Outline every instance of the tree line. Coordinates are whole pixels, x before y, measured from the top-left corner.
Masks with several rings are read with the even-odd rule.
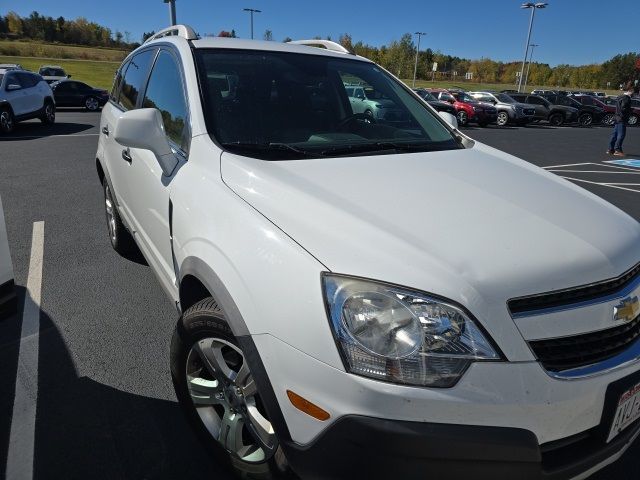
[[[66,19],[62,16],[55,18],[48,16],[44,16],[35,11],[28,16],[22,17],[15,12],[11,11],[4,16],[0,15],[0,38],[19,40],[28,40],[88,46],[111,47],[131,49],[136,47],[140,44],[133,39],[130,32],[115,31],[90,21],[83,17],[79,17],[73,20]]]
[[[114,47],[129,49],[136,48],[140,44],[132,38],[129,32],[114,31],[82,17],[73,20],[44,16],[35,11],[23,18],[14,12],[9,12],[4,16],[0,15],[0,38],[20,39],[91,46]],[[593,64],[578,66],[563,64],[552,67],[548,64],[532,62],[528,76],[528,84],[591,89],[616,88],[622,83],[638,77],[638,72],[635,68],[639,53],[630,52],[617,55],[601,64]],[[489,83],[516,84],[521,67],[521,61],[506,62],[496,61],[485,57],[473,60],[450,55],[427,48],[418,52],[417,78],[424,80],[436,79],[440,80],[463,81],[470,77],[472,82]],[[400,39],[379,47],[366,44],[361,41],[354,41],[350,33],[340,35],[338,42],[351,51],[377,62],[400,78],[412,78],[416,53],[416,47],[413,36],[409,33],[402,35]],[[220,31],[218,36],[237,37],[234,29]],[[273,40],[273,32],[267,29],[262,37],[266,40]],[[155,32],[144,32],[142,42]],[[433,63],[437,63],[437,69],[433,70]],[[292,40],[288,36],[284,41]]]

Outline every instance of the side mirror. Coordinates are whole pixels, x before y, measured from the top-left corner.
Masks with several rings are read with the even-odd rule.
[[[67,78],[71,78],[73,76],[71,75],[67,75]]]
[[[7,91],[13,91],[18,90],[22,88],[20,85],[16,84],[8,84],[6,88]]]
[[[442,111],[438,112],[439,116],[449,124],[452,128],[457,129],[458,129],[458,122],[456,117],[448,112],[447,112]]]
[[[116,119],[114,131],[114,138],[116,142],[126,147],[144,149],[153,152],[165,176],[170,176],[178,163],[177,159],[171,148],[167,139],[162,118],[160,111],[154,108],[144,108],[125,112]]]

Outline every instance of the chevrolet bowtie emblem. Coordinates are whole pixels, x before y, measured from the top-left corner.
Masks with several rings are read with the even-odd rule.
[[[620,304],[614,307],[614,320],[628,322],[636,318],[640,312],[640,302],[637,296],[636,296],[623,299]]]

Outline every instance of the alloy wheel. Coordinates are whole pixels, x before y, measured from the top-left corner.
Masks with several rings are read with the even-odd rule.
[[[186,370],[187,386],[194,406],[205,427],[214,439],[233,456],[243,461],[251,463],[261,463],[271,459],[278,446],[277,437],[263,409],[256,386],[242,351],[234,344],[218,338],[205,338],[195,343],[187,355]]]
[[[45,114],[46,118],[49,123],[54,123],[55,119],[55,109],[53,105],[54,104],[48,103],[45,108]]]
[[[458,121],[461,126],[465,126],[467,124],[468,120],[468,116],[466,112],[462,110],[457,113],[457,115]]]
[[[631,115],[628,120],[628,125],[632,125],[633,126],[637,124],[638,122],[638,116],[634,115]]]
[[[88,97],[85,102],[85,106],[88,110],[93,111],[98,110],[99,106],[98,100],[94,97]]]
[[[11,132],[13,129],[13,119],[11,113],[7,110],[5,109],[0,112],[0,128],[5,132]]]
[[[497,118],[497,125],[501,126],[505,126],[508,122],[508,114],[505,112],[499,112]]]
[[[579,124],[583,126],[590,126],[593,121],[593,117],[589,114],[588,113],[581,115],[579,118]]]
[[[115,208],[111,192],[108,183],[105,187],[105,208],[110,239],[114,245],[117,239],[116,222],[115,214],[114,209]]]

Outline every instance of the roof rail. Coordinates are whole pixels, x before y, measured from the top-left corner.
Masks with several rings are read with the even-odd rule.
[[[293,44],[311,46],[318,47],[316,46],[321,46],[328,50],[341,53],[348,54],[353,53],[341,45],[335,42],[329,40],[315,39],[311,39],[309,40],[300,40],[290,41],[287,43]]]
[[[179,36],[188,40],[194,40],[199,38],[193,29],[189,26],[180,24],[181,25],[174,25],[161,30],[156,33],[147,39],[144,43],[164,37],[169,36]]]

